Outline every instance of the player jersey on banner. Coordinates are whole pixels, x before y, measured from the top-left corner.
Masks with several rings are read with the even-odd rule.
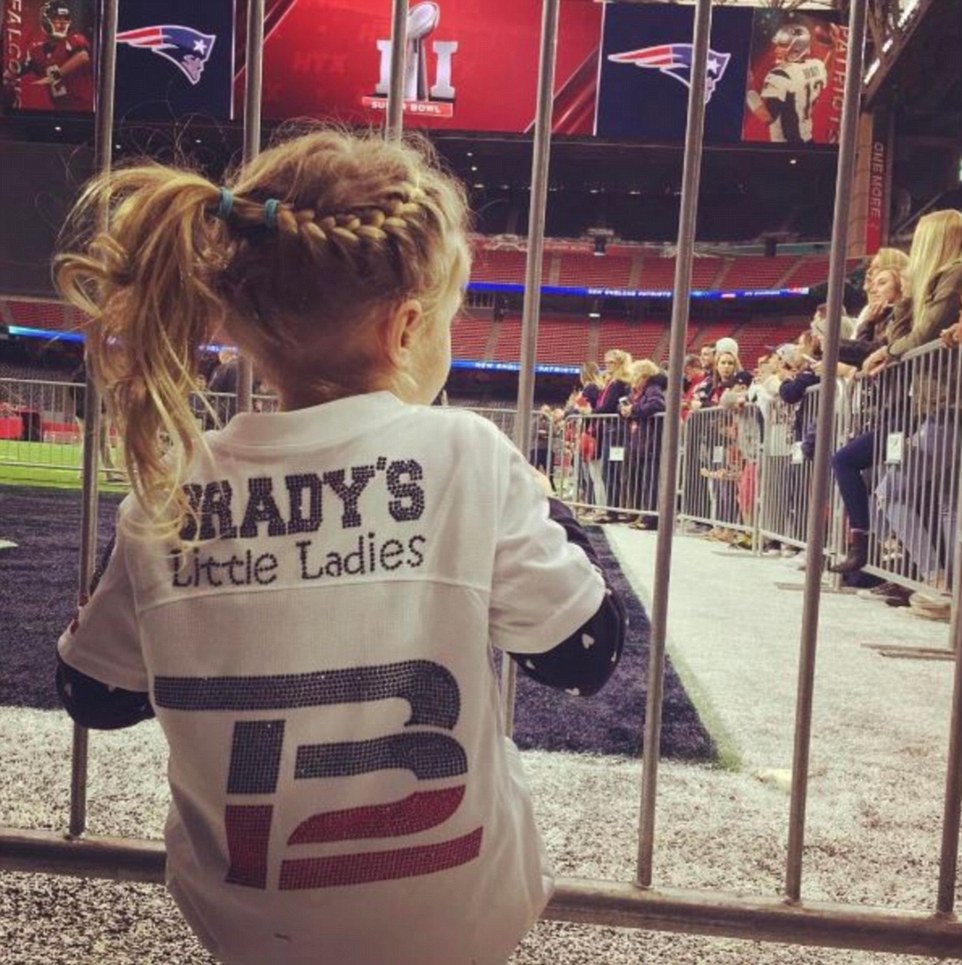
[[[408,405],[381,391],[292,412],[238,415],[225,429],[208,434],[209,452],[197,457],[186,491],[197,517],[188,527],[200,543],[184,553],[165,555],[130,533],[138,512],[130,498],[121,507],[116,546],[97,591],[59,643],[64,661],[107,684],[148,691],[170,746],[171,809],[166,832],[170,891],[213,953],[230,964],[460,965],[504,962],[550,897],[551,881],[517,752],[500,728],[498,686],[490,647],[531,655],[553,648],[595,614],[605,594],[601,576],[548,516],[548,505],[525,459],[492,424],[465,411]]]
[[[825,87],[828,79],[825,64],[817,58],[809,58],[799,62],[784,62],[771,69],[765,78],[761,96],[774,119],[769,129],[771,142],[800,143],[810,143],[813,135],[812,112],[815,103]]]
[[[29,46],[21,84],[21,106],[25,109],[34,109],[72,111],[90,111],[93,105],[93,91],[92,68],[89,64],[73,72],[69,76],[54,78],[50,68],[60,68],[78,52],[92,53],[90,43],[82,34],[75,33],[63,38],[47,38],[36,41]],[[49,77],[53,81],[49,84],[37,85],[35,80]]]

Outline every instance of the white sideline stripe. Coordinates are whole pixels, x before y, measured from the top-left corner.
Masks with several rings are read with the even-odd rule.
[[[4,539],[0,539],[0,550],[4,549],[15,548],[19,545],[9,540]]]

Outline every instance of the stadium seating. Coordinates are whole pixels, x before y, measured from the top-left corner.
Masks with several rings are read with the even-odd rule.
[[[601,258],[589,252],[546,250],[543,265],[543,283],[574,287],[627,288],[654,291],[670,291],[674,283],[676,258],[656,255],[639,248],[634,254],[629,246],[616,246]],[[828,255],[781,255],[770,257],[759,255],[740,255],[727,257],[711,256],[694,257],[692,268],[692,289],[701,291],[722,290],[760,290],[781,287],[805,287],[826,282],[828,274]],[[520,250],[486,249],[476,246],[472,271],[472,281],[522,284],[524,279],[526,253]],[[859,262],[851,261],[847,267],[854,268]],[[552,277],[552,266],[557,266],[556,277]]]
[[[543,364],[555,364],[578,365],[588,357],[589,326],[577,318],[545,318],[540,320],[536,350],[537,362]],[[506,318],[500,323],[496,345],[489,361],[516,362],[520,359],[521,347],[522,322],[519,317]]]
[[[452,350],[454,359],[480,360],[485,358],[487,344],[492,328],[491,318],[474,316],[466,313],[458,316],[452,324]]]
[[[641,322],[605,319],[601,324],[598,342],[598,360],[603,359],[605,352],[612,349],[622,349],[627,351],[635,358],[650,358],[657,362],[661,362],[661,356],[667,353],[668,322]]]
[[[782,287],[784,279],[796,265],[798,258],[791,256],[766,257],[762,256],[742,256],[731,259],[727,270],[718,283],[718,287],[728,290],[758,290]]]
[[[560,255],[560,265],[557,284],[564,286],[583,287],[625,288],[636,287],[631,283],[634,258],[619,255],[607,254],[601,258],[590,253],[565,252]]]

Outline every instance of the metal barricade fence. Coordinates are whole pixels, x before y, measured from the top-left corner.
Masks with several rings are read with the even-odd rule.
[[[549,472],[556,492],[575,508],[638,519],[657,519],[660,449],[664,416],[659,414],[644,422],[626,419],[616,415],[592,415],[573,413],[553,423],[554,444],[552,450],[553,461]]]
[[[839,387],[833,446],[835,452],[854,443],[870,451],[863,493],[869,504],[870,553],[867,571],[909,587],[946,591],[950,584],[955,525],[953,499],[962,457],[962,418],[958,405],[962,372],[956,353],[932,345],[919,350],[874,378],[857,378]],[[810,459],[821,394],[815,385],[796,406],[776,398],[763,405],[751,403],[730,408],[713,407],[692,412],[683,425],[676,500],[678,520],[704,525],[724,534],[750,535],[756,547],[767,540],[804,550],[812,464]],[[550,476],[555,493],[575,508],[629,518],[657,520],[660,445],[664,413],[643,424],[616,416],[542,411],[532,412],[532,463]],[[78,385],[67,382],[0,378],[0,464],[55,470],[75,470],[80,466],[81,422],[76,418]],[[201,428],[211,428],[234,414],[235,396],[206,392],[191,402]],[[846,544],[847,518],[836,486],[831,506],[826,507],[827,554],[842,555]],[[512,437],[517,416],[513,408],[481,407],[472,409]],[[114,451],[116,433],[105,427],[100,470],[111,478],[121,475]],[[279,402],[273,394],[253,396],[255,411],[275,411]]]
[[[855,497],[865,499],[868,507],[869,571],[909,587],[945,592],[950,590],[957,529],[955,502],[962,456],[962,420],[960,410],[962,368],[958,348],[944,349],[936,343],[909,354],[901,364],[884,370],[873,383],[863,384],[858,400],[858,419],[849,448],[860,446],[871,467],[864,489],[854,489]]]
[[[80,445],[82,437],[83,385],[62,381],[23,380],[8,377],[0,379],[0,462],[14,466],[58,470],[80,470]],[[116,444],[115,435],[102,425],[100,448],[103,472],[114,471],[113,450]]]
[[[783,545],[804,549],[806,544],[806,524],[809,508],[816,426],[818,422],[821,397],[819,385],[807,389],[800,403],[790,404],[777,397],[766,405],[762,422],[764,435],[759,503],[759,536],[762,541],[775,541]],[[844,545],[844,529],[840,502],[836,492],[824,509],[826,531],[825,544],[828,553],[837,554]],[[847,436],[850,419],[849,402],[850,393],[844,385],[840,385],[836,395],[837,401],[832,436],[833,450]]]
[[[691,412],[684,425],[682,458],[680,462],[680,493],[679,518],[709,526],[713,533],[723,539],[731,539],[738,533],[749,535],[754,533],[758,516],[756,509],[758,468],[762,442],[761,412],[755,404],[748,403],[730,408],[707,408]]]

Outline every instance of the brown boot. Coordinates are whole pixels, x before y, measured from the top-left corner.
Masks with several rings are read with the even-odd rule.
[[[829,566],[827,571],[838,574],[852,573],[861,570],[866,564],[868,560],[868,531],[852,529],[849,535],[849,542],[848,555],[843,559]]]

